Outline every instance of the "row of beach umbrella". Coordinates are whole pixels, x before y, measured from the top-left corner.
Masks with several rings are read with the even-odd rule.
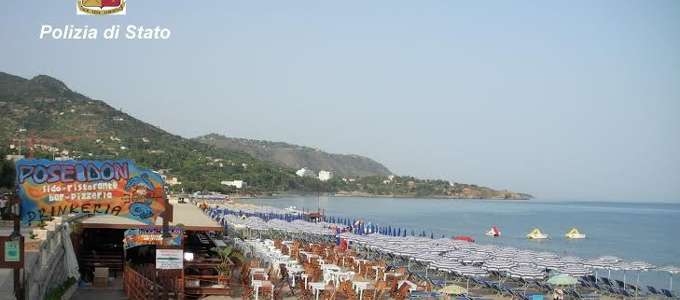
[[[594,274],[597,279],[597,270],[607,270],[611,278],[611,271],[623,271],[623,279],[625,284],[627,271],[637,272],[639,282],[639,272],[654,270],[671,274],[669,286],[672,290],[672,275],[680,273],[680,268],[673,266],[659,268],[646,262],[639,261],[627,262],[615,256],[602,256],[591,260],[572,256],[561,257],[553,252],[543,252],[491,245],[483,245],[445,238],[435,239],[431,233],[429,239],[424,232],[416,236],[413,231],[409,236],[406,229],[383,226],[364,222],[358,219],[333,217],[328,218],[326,222],[315,223],[304,221],[301,214],[270,207],[227,207],[207,210],[209,215],[224,225],[241,226],[256,230],[278,230],[295,233],[304,233],[324,235],[332,235],[338,233],[337,228],[350,227],[350,231],[339,234],[340,237],[372,250],[408,258],[427,265],[429,269],[435,269],[468,277],[483,277],[492,272],[500,272],[510,277],[528,280],[538,280],[546,278],[548,269],[567,276],[578,277]]]

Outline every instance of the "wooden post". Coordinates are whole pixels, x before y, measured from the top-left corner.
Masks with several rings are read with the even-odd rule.
[[[154,268],[154,273],[153,271],[154,276],[153,285],[152,284],[153,290],[153,299],[159,300],[159,287],[160,285],[158,281],[158,270]]]
[[[24,252],[24,241],[21,235],[20,222],[20,203],[18,195],[18,183],[16,184],[17,189],[13,197],[13,203],[11,208],[13,217],[13,231],[10,236],[10,239],[20,241],[20,251],[21,261],[23,262],[25,254]],[[22,300],[25,298],[24,295],[23,283],[21,274],[21,270],[23,267],[23,263],[22,264],[13,268],[13,283],[14,293],[17,300]]]

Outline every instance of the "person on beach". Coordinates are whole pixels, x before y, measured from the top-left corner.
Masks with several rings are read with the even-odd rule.
[[[0,214],[3,215],[4,215],[5,208],[7,205],[8,199],[6,199],[4,195],[0,195]]]

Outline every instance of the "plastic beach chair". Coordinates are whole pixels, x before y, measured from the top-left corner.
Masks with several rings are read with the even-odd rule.
[[[658,295],[662,293],[657,290],[652,286],[647,286],[647,290],[648,289],[650,293]]]
[[[661,289],[662,294],[666,296],[666,297],[673,298],[676,296],[670,291],[666,289]]]
[[[624,285],[623,281],[619,280],[615,280],[615,281],[618,286],[618,288],[623,289],[625,289],[625,283]]]

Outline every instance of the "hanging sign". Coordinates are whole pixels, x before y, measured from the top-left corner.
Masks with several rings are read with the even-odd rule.
[[[124,232],[124,248],[127,249],[143,245],[149,245],[177,247],[181,247],[183,235],[183,229],[180,227],[170,227],[169,232],[172,238],[166,239],[167,243],[163,244],[162,232],[162,228],[154,226],[147,226],[149,227],[129,229]]]
[[[132,160],[85,161],[19,160],[16,164],[18,191],[21,202],[21,219],[24,224],[43,221],[51,217],[72,214],[106,214],[134,219],[151,225],[165,209],[164,199],[165,195],[163,178],[155,172],[137,167]]]
[[[156,249],[156,269],[183,269],[183,249]]]
[[[14,240],[8,237],[2,236],[0,239],[0,247],[3,247],[0,250],[0,269],[5,268],[23,268],[23,237]]]

